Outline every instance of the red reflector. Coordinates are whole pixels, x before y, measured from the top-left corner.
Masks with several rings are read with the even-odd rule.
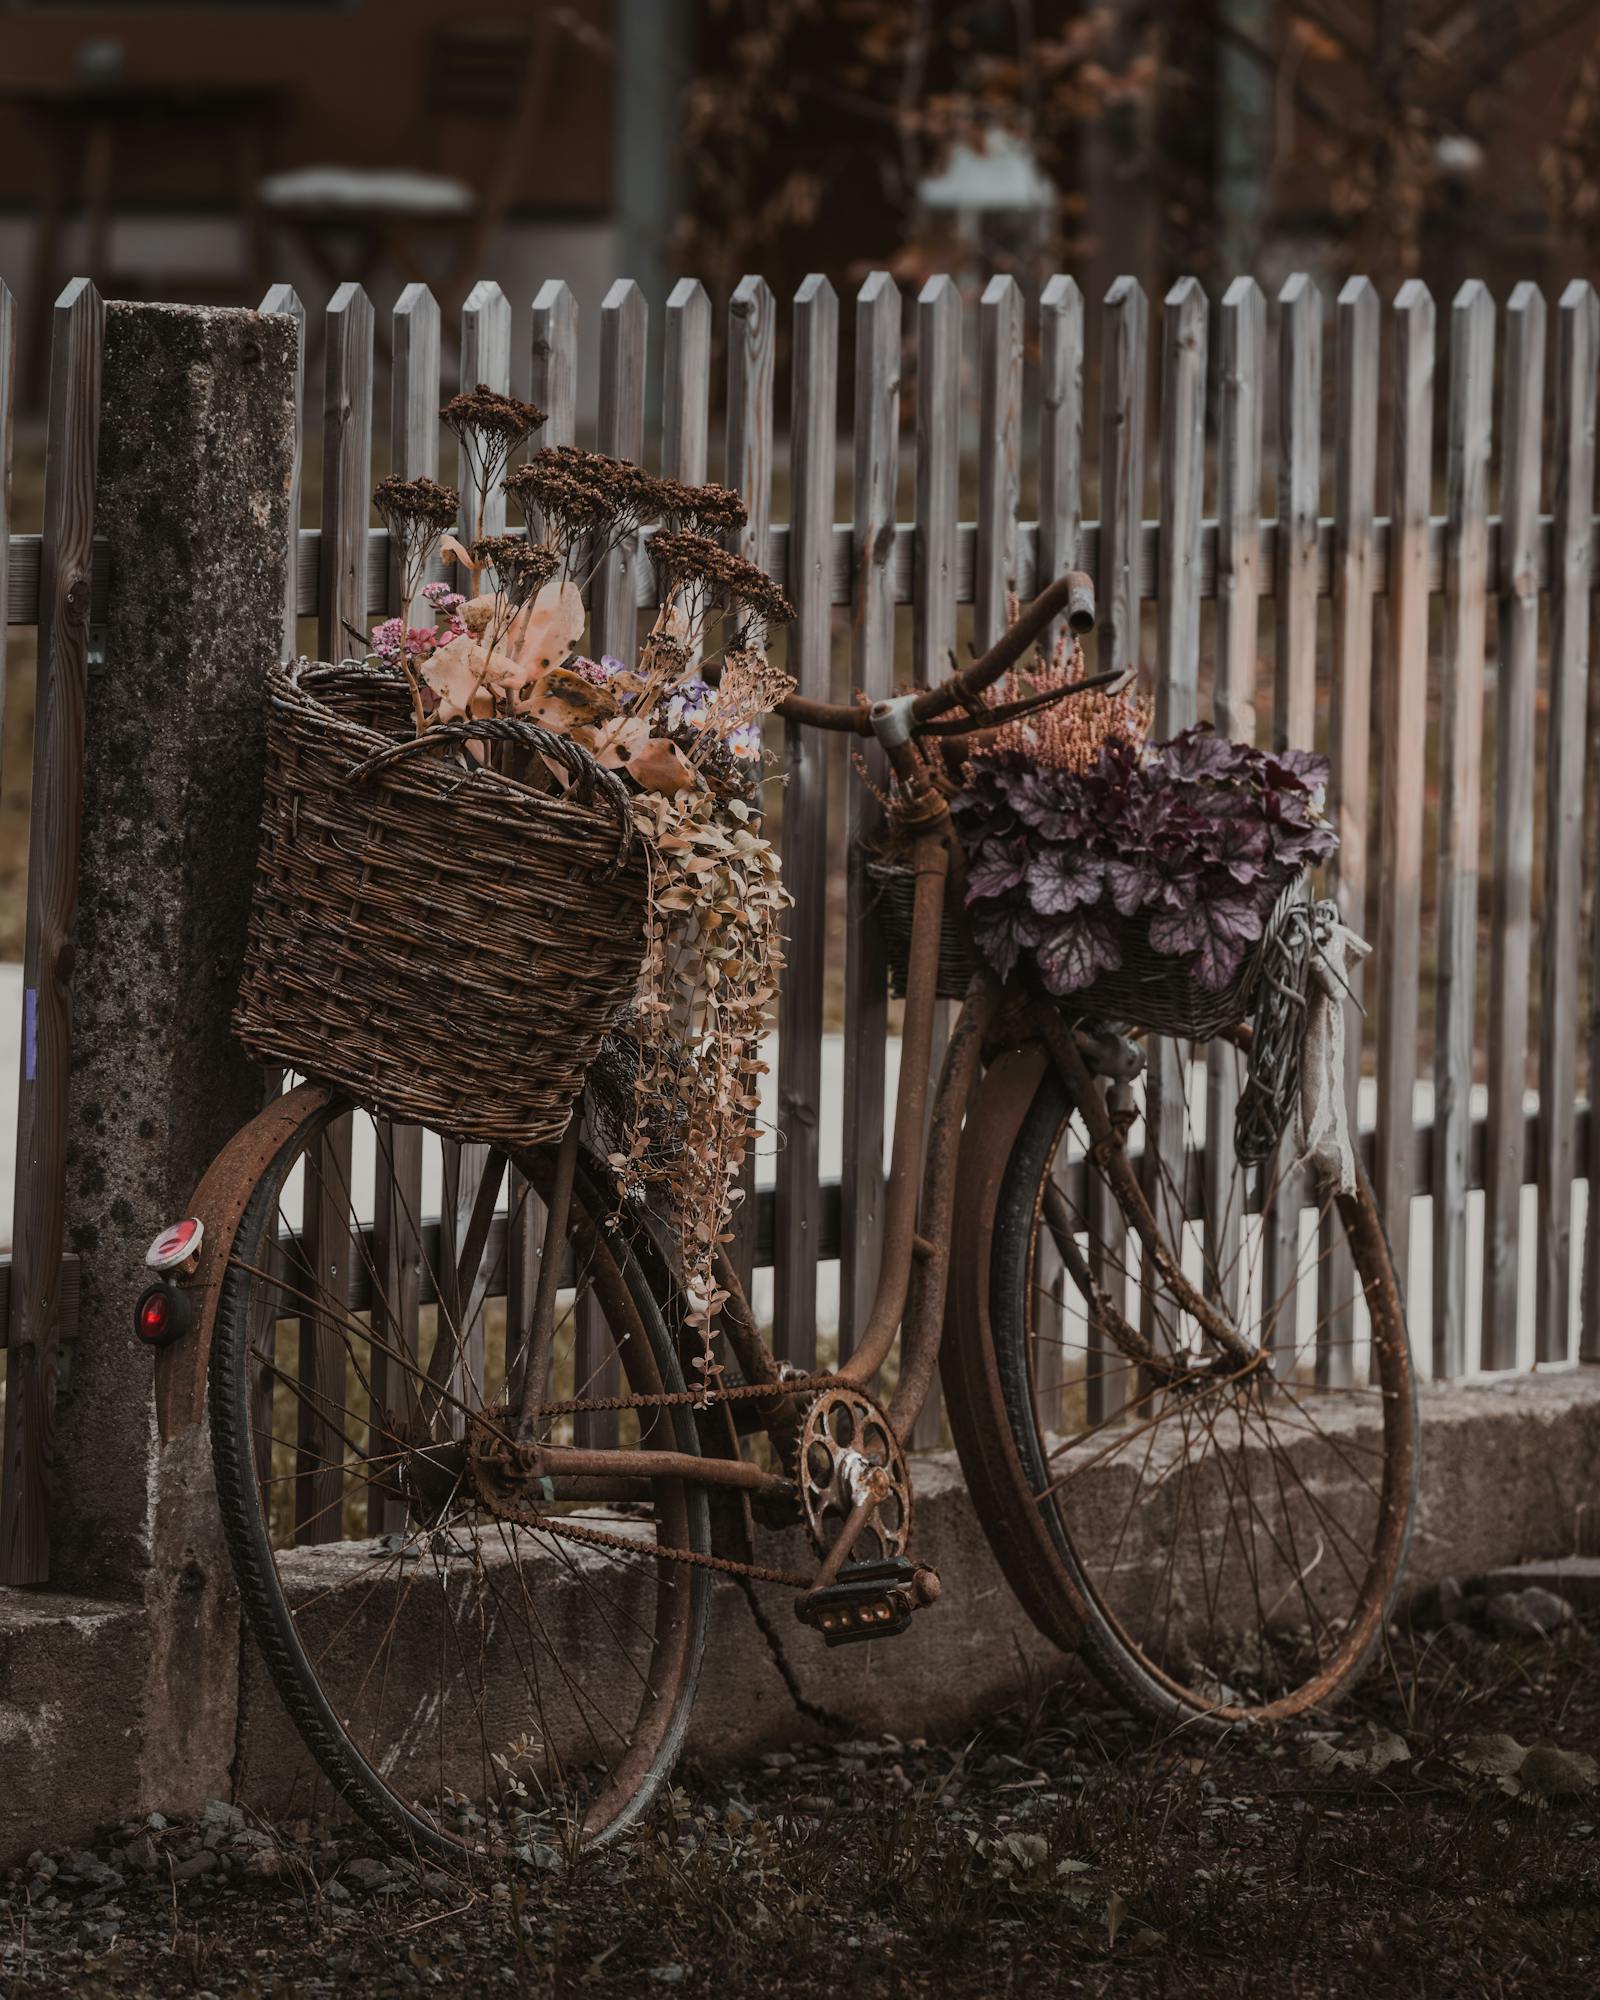
[[[151,1341],[159,1341],[167,1331],[170,1321],[170,1302],[168,1294],[162,1290],[153,1290],[141,1302],[138,1315],[138,1330],[142,1338]]]

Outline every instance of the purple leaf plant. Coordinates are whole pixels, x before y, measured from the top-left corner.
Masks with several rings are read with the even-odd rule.
[[[1124,936],[1139,929],[1155,952],[1176,959],[1201,988],[1215,992],[1229,984],[1260,937],[1279,893],[1304,869],[1329,859],[1338,837],[1321,810],[1329,769],[1321,755],[1298,751],[1267,752],[1229,741],[1200,725],[1164,744],[1140,747],[1112,738],[1091,767],[1081,773],[1037,764],[1022,750],[1000,749],[975,755],[953,810],[969,858],[966,898],[979,947],[999,978],[1007,978],[1020,961],[1030,963],[1049,993],[1066,998],[1121,967]]]

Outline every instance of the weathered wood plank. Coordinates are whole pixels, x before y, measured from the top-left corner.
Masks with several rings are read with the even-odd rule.
[[[1103,323],[1101,452],[1100,456],[1101,516],[1098,557],[1099,663],[1103,670],[1139,664],[1139,570],[1144,472],[1148,307],[1144,292],[1133,277],[1118,277],[1105,298]]]
[[[930,278],[919,293],[917,308],[916,446],[913,593],[913,673],[919,684],[935,682],[950,671],[956,642],[962,316],[960,292],[948,275]]]
[[[1059,273],[1048,279],[1041,294],[1039,329],[1039,513],[1036,564],[1030,594],[1071,568],[1082,566],[1082,457],[1084,313],[1081,291],[1073,278]],[[1065,1275],[1047,1233],[1038,1245],[1050,1308],[1044,1323],[1035,1328],[1033,1366],[1038,1419],[1046,1430],[1063,1428],[1062,1400],[1070,1370],[1066,1346]],[[1060,620],[1047,634],[1046,649],[1053,648],[1065,626]],[[1085,1373],[1098,1373],[1103,1364],[1085,1359]]]
[[[1436,983],[1433,1244],[1433,1373],[1440,1379],[1458,1378],[1466,1369],[1467,1263],[1466,1158],[1470,1136],[1478,957],[1477,935],[1482,733],[1488,581],[1488,515],[1495,325],[1493,300],[1480,280],[1463,283],[1452,306],[1448,420],[1448,535],[1441,712],[1438,889],[1439,934]]]
[[[1023,302],[1019,285],[1011,276],[995,276],[985,289],[979,308],[979,422],[977,560],[974,587],[974,639],[980,650],[992,644],[1006,628],[1008,595],[1019,583],[1017,520],[1020,499],[1023,360]]]
[[[512,317],[510,302],[496,282],[481,279],[471,288],[462,308],[459,382],[463,392],[482,385],[500,394],[510,393]],[[468,455],[464,445],[459,448],[457,481],[462,495],[461,530],[468,544],[478,536],[503,533],[506,515],[505,496],[497,480],[482,497],[475,494]]]
[[[749,512],[746,525],[731,541],[738,554],[769,568],[776,318],[774,297],[764,278],[748,275],[740,281],[729,301],[727,333],[728,360],[725,483],[739,492]],[[753,1270],[756,1166],[753,1147],[741,1178],[745,1197],[734,1214],[730,1259],[748,1294]]]
[[[1545,299],[1537,287],[1522,282],[1507,303],[1500,448],[1501,524],[1494,776],[1493,876],[1491,901],[1484,1242],[1480,1367],[1506,1370],[1517,1365],[1524,1126],[1527,1080],[1536,778],[1536,715],[1539,639],[1538,543],[1547,342]],[[1591,1204],[1590,1229],[1600,1223],[1600,1204]],[[1591,1249],[1585,1276],[1596,1269]]]
[[[865,752],[870,785],[851,772],[846,777],[846,850],[847,858],[841,1199],[845,1229],[841,1249],[839,1343],[841,1359],[849,1355],[869,1312],[881,1260],[887,1011],[887,978],[881,932],[872,912],[872,886],[864,871],[863,845],[878,833],[883,814],[873,787],[883,788],[883,755],[875,742]],[[857,296],[854,367],[854,499],[855,591],[851,614],[851,662],[853,686],[874,700],[893,692],[896,613],[889,578],[898,479],[903,299],[888,273],[870,273]]]
[[[423,1138],[421,1128],[378,1119],[375,1130],[374,1222],[372,1252],[375,1321],[382,1320],[384,1340],[399,1354],[418,1354],[422,1256],[421,1238]],[[389,455],[392,474],[407,479],[438,476],[440,451],[441,319],[437,302],[426,286],[412,283],[402,293],[393,310]],[[406,1409],[409,1392],[404,1368],[378,1352],[371,1360],[374,1411]],[[402,1528],[406,1509],[400,1496],[369,1494],[372,1533]],[[402,579],[392,563],[387,611],[400,614]],[[413,623],[424,622],[413,609]]]
[[[697,279],[683,278],[673,288],[666,303],[662,453],[661,468],[665,475],[691,485],[703,484],[707,478],[708,456],[711,329],[710,301],[703,285]]]
[[[620,458],[642,463],[644,447],[644,403],[647,359],[648,307],[640,287],[633,280],[618,280],[606,294],[601,311],[600,403],[598,430],[599,450]],[[632,660],[637,649],[637,575],[640,559],[636,537],[629,537],[606,556],[594,586],[594,643],[597,654],[608,653]]]
[[[821,735],[790,723],[784,731],[785,789],[783,838],[785,881],[794,899],[779,1004],[777,1207],[774,1348],[779,1358],[804,1369],[815,1362],[816,1280],[820,1226],[819,1162],[823,993],[827,927],[827,768]],[[826,278],[814,275],[803,280],[794,302],[791,429],[792,557],[789,590],[797,613],[789,638],[789,663],[802,696],[828,698],[832,614],[829,569],[836,449],[838,349],[838,299]]]
[[[1389,629],[1381,691],[1381,850],[1375,975],[1379,990],[1376,1191],[1402,1287],[1406,1283],[1410,1242],[1410,1174],[1407,1162],[1414,1131],[1413,1099],[1417,1060],[1428,647],[1427,527],[1431,472],[1435,331],[1434,300],[1419,280],[1408,280],[1396,296],[1393,319],[1393,534]]]
[[[574,443],[576,434],[578,309],[575,297],[566,281],[550,280],[541,285],[532,305],[531,340],[531,400],[546,412],[546,423],[538,435],[538,444]]]
[[[1216,672],[1213,720],[1219,733],[1237,741],[1254,741],[1260,598],[1263,586],[1260,503],[1266,327],[1265,297],[1253,278],[1238,278],[1230,285],[1221,305],[1219,330],[1218,495],[1216,574]]]
[[[346,658],[366,648],[365,558],[370,511],[374,318],[370,301],[359,285],[341,285],[327,309],[324,354],[321,593],[319,607],[319,652],[327,661]],[[344,1407],[345,1348],[336,1314],[308,1312],[299,1319],[295,1539],[315,1545],[342,1539],[342,1445],[334,1415]],[[352,1120],[348,1114],[331,1124],[307,1163],[302,1232],[305,1257],[318,1282],[342,1298],[354,1256],[349,1192],[353,1146]],[[330,1414],[319,1415],[319,1399]]]
[[[1206,437],[1208,302],[1199,281],[1189,276],[1176,282],[1164,300],[1159,470],[1161,521],[1159,551],[1154,731],[1163,741],[1198,722],[1200,614],[1198,568]],[[1148,1046],[1145,1171],[1147,1194],[1166,1242],[1181,1245],[1183,1226],[1180,1185],[1188,1132],[1191,1044],[1166,1036],[1152,1036]],[[1145,1283],[1145,1333],[1153,1338],[1159,1325],[1154,1310],[1156,1286]]]
[[[6,1360],[5,1467],[0,1499],[0,1582],[12,1585],[44,1584],[50,1575],[49,1523],[56,1391],[61,1349],[62,1259],[65,1246],[65,1148],[72,1041],[70,976],[80,854],[92,555],[105,307],[93,286],[81,278],[68,284],[53,308],[39,612],[37,693],[24,957],[24,1009],[17,1117],[10,1332]]]
[[[1371,717],[1374,595],[1376,570],[1374,528],[1378,442],[1380,304],[1375,287],[1364,276],[1347,280],[1338,297],[1333,587],[1333,649],[1329,719],[1330,804],[1341,841],[1328,870],[1329,889],[1352,931],[1365,935],[1368,871],[1368,830],[1371,807]],[[1319,1282],[1316,1368],[1319,1382],[1344,1386],[1355,1381],[1354,1351],[1356,1275],[1342,1224],[1334,1217],[1324,1227]],[[1363,973],[1359,962],[1350,969],[1351,997],[1346,1001],[1347,1109],[1352,1134],[1357,1130],[1364,1019],[1360,1006]]]
[[[293,466],[289,510],[292,538],[286,570],[286,594],[282,659],[288,662],[299,655],[297,622],[302,610],[298,565],[300,553],[302,488],[303,481],[306,344],[306,310],[293,286],[273,285],[264,296],[259,310],[267,313],[286,314],[296,321],[297,365]],[[315,603],[305,608],[314,614]]]
[[[339,286],[326,312],[318,646],[321,658],[334,662],[351,656],[352,647],[365,651],[368,602],[366,566],[371,461],[373,310],[362,287],[349,283]]]
[[[1199,557],[1202,524],[1209,302],[1197,279],[1185,277],[1172,286],[1165,299],[1160,460],[1161,531],[1158,561],[1158,655],[1156,681],[1156,733],[1163,739],[1197,722],[1200,624]]]
[[[912,667],[914,682],[925,685],[947,676],[955,662],[958,617],[956,580],[961,444],[962,300],[951,278],[939,275],[924,284],[917,303],[915,542],[912,612]],[[942,1433],[942,1398],[936,1374],[911,1440],[923,1448],[938,1444]],[[930,1052],[930,1113],[950,1023],[950,1005],[941,1001],[935,1011]],[[979,561],[977,535],[973,532],[973,577]]]
[[[1585,739],[1593,581],[1591,529],[1595,478],[1596,372],[1600,357],[1600,302],[1588,280],[1573,280],[1563,292],[1558,309],[1552,617],[1547,709],[1546,822],[1540,941],[1541,979],[1539,1090],[1541,1108],[1568,1106],[1576,1096],[1578,1040],[1578,937],[1582,884]],[[1570,1122],[1561,1116],[1541,1120],[1538,1186],[1537,1362],[1562,1362],[1568,1358],[1573,1152]]]
[[[1315,748],[1317,607],[1316,580],[1317,514],[1321,467],[1322,302],[1317,287],[1302,273],[1288,278],[1279,295],[1278,521],[1272,742],[1276,748]],[[1263,1220],[1263,1289],[1264,1335],[1280,1348],[1284,1367],[1295,1366],[1301,1262],[1299,1217],[1310,1192],[1305,1176],[1294,1167],[1295,1139],[1291,1130],[1280,1142],[1270,1176],[1276,1190]]]
[[[1275,600],[1277,619],[1273,736],[1275,747],[1314,747],[1317,565],[1322,342],[1322,303],[1317,287],[1305,274],[1294,274],[1280,290],[1278,523]]]
[[[1041,296],[1039,335],[1039,514],[1032,588],[1034,592],[1073,567],[1082,567],[1082,455],[1084,312],[1081,291],[1073,278],[1058,273],[1047,280]]]
[[[1218,353],[1218,402],[1217,598],[1213,719],[1218,734],[1237,741],[1254,742],[1261,578],[1261,477],[1266,324],[1265,297],[1253,279],[1238,278],[1228,287],[1220,311]],[[1209,1293],[1233,1314],[1241,1308],[1243,1271],[1241,1219],[1233,1195],[1236,1168],[1230,1139],[1245,1067],[1239,1051],[1219,1041],[1207,1049],[1206,1134],[1221,1137],[1222,1144],[1208,1144],[1203,1252]]]

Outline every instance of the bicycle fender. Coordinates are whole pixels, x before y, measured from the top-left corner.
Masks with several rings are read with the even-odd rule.
[[[202,1421],[205,1413],[209,1356],[221,1288],[244,1213],[261,1172],[309,1117],[330,1103],[336,1094],[326,1086],[305,1083],[278,1097],[232,1138],[207,1169],[188,1209],[205,1224],[198,1268],[186,1286],[195,1306],[191,1330],[159,1351],[155,1360],[156,1411],[160,1438],[163,1444]]]
[[[1065,1651],[1076,1650],[1079,1628],[1060,1614],[1065,1579],[1055,1547],[1036,1507],[1017,1503],[1023,1481],[993,1355],[989,1316],[991,1255],[998,1202],[1011,1152],[1050,1063],[1046,1052],[1036,1043],[1002,1053],[991,1063],[973,1095],[961,1141],[952,1229],[951,1276],[940,1355],[940,1370],[951,1433],[978,1517],[1008,1583],[1030,1619],[1043,1635]]]

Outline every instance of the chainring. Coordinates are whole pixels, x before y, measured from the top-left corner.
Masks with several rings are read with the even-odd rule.
[[[912,1489],[905,1455],[882,1407],[869,1393],[853,1387],[835,1386],[820,1391],[808,1409],[801,1434],[798,1461],[800,1497],[807,1525],[818,1552],[825,1554],[842,1533],[868,1478],[884,1487],[884,1497],[858,1536],[852,1556],[860,1560],[903,1556],[911,1537]]]

